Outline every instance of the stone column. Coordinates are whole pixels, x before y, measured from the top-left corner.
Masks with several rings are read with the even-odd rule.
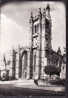
[[[16,79],[19,79],[19,52],[17,52],[16,59]]]
[[[15,50],[13,50],[12,59],[12,78],[15,79],[16,77],[15,78],[16,70],[16,54]]]
[[[20,52],[19,54],[19,78],[21,78],[22,74],[22,58]]]
[[[28,49],[27,54],[27,79],[30,79],[30,51]]]

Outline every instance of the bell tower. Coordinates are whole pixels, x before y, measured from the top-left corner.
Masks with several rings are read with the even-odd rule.
[[[31,29],[31,33],[32,31],[31,35],[32,33],[31,38],[32,38],[31,41],[31,58],[30,61],[31,59],[31,64],[30,64],[32,72],[31,73],[33,79],[39,79],[43,78],[44,74],[45,75],[44,71],[44,67],[47,66],[47,58],[46,54],[47,56],[47,52],[50,48],[51,50],[51,21],[50,12],[50,8],[48,4],[45,10],[44,8],[43,14],[40,7],[39,10],[38,15],[34,17],[32,12],[31,15],[30,21]]]
[[[45,21],[45,39],[46,45],[45,46],[45,50],[50,50],[52,48],[51,41],[51,26],[52,26],[50,13],[50,8],[49,3],[46,8],[46,11],[44,10],[45,15],[44,13]]]
[[[31,38],[31,60],[30,58],[31,64],[30,64],[32,72],[31,73],[33,79],[38,78],[40,77],[41,71],[41,41],[42,27],[42,15],[41,10],[39,7],[39,11],[37,16],[33,17],[33,15],[31,11],[31,16],[30,20],[31,28],[32,35],[31,36],[32,40]]]

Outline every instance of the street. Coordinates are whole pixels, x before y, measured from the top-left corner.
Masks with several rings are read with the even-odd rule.
[[[50,95],[58,95],[56,94],[60,95],[64,95],[65,94],[64,90],[65,92],[65,88],[63,87],[57,86],[59,87],[55,86],[49,86],[49,88],[47,84],[47,86],[38,86],[32,83],[32,84],[27,83],[27,86],[26,83],[22,83],[22,81],[20,82],[19,80],[18,82],[14,81],[16,82],[12,81],[13,82],[9,81],[11,82],[7,81],[8,82],[3,81],[1,82],[0,83],[0,95],[3,95],[8,96],[6,95],[10,96],[21,95],[30,95],[28,96],[32,95],[36,95],[34,96],[39,95],[39,96]]]

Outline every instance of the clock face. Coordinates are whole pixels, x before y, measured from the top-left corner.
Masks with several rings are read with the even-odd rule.
[[[37,37],[35,38],[33,38],[33,48],[36,48],[37,47],[37,43],[38,43]]]

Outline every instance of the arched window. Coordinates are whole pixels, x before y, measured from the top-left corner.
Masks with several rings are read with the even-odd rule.
[[[35,24],[34,27],[34,33],[38,33],[39,25],[40,24]]]
[[[51,26],[50,20],[46,19],[45,29],[47,33],[50,33],[51,32],[51,28],[50,24]]]
[[[50,20],[46,19],[46,28],[49,28],[49,21]]]

